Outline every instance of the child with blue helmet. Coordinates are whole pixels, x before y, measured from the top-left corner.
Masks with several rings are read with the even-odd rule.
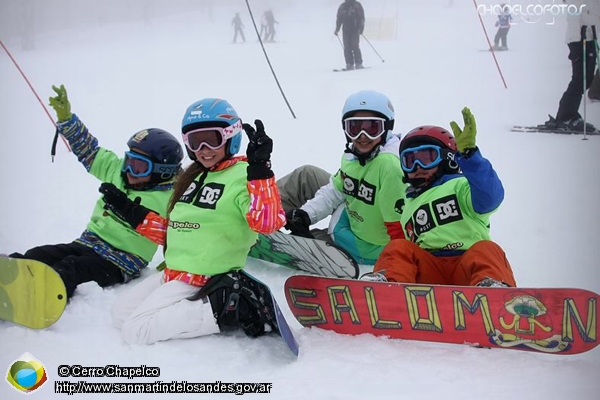
[[[260,233],[269,234],[284,226],[285,218],[270,161],[273,143],[266,134],[262,121],[255,120],[255,128],[249,124],[243,124],[235,109],[225,99],[205,98],[190,105],[183,116],[182,135],[188,155],[193,162],[178,178],[168,209],[168,217],[164,218],[150,209],[131,202],[122,219],[156,242],[165,245],[165,270],[149,277],[123,294],[113,309],[113,319],[127,342],[146,344],[169,339],[194,337],[240,328],[249,336],[258,336],[275,329],[260,304],[261,290],[251,278],[243,272],[248,252]],[[249,141],[245,157],[236,155],[240,148],[242,131],[246,131]]]

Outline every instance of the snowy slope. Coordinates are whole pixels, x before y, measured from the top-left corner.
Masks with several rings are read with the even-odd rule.
[[[30,1],[35,7],[34,49],[23,50],[17,31],[0,30],[6,43],[44,102],[51,94],[51,84],[66,84],[73,108],[104,147],[122,153],[131,134],[146,127],[160,127],[177,135],[184,109],[198,98],[215,96],[228,99],[247,122],[261,117],[275,144],[273,167],[278,177],[303,164],[316,164],[334,173],[346,142],[340,128],[341,106],[349,93],[369,88],[387,93],[396,107],[396,132],[405,132],[418,125],[458,122],[462,106],[470,106],[478,122],[478,144],[496,168],[506,188],[506,200],[492,220],[492,235],[506,250],[519,286],[582,287],[599,293],[600,226],[600,138],[509,132],[511,124],[539,124],[554,112],[571,75],[562,19],[553,24],[520,22],[509,33],[509,51],[496,55],[508,88],[504,87],[486,43],[472,2],[430,0],[426,2],[362,1],[368,16],[397,18],[397,40],[370,40],[386,62],[382,62],[365,41],[361,45],[368,70],[335,74],[330,70],[344,66],[341,48],[333,33],[337,1],[313,0],[250,1],[256,16],[271,6],[279,22],[276,43],[265,45],[273,66],[297,119],[293,118],[275,83],[252,30],[244,1],[207,2],[195,7],[190,1],[134,1],[115,12],[116,2]],[[111,324],[110,310],[124,286],[103,290],[94,284],[81,285],[59,322],[46,331],[31,331],[0,321],[0,370],[28,351],[45,364],[51,382],[32,397],[66,398],[53,389],[58,365],[107,366],[160,366],[162,381],[215,382],[272,382],[271,398],[359,399],[363,398],[476,399],[597,399],[600,392],[600,350],[565,357],[376,338],[370,336],[350,337],[299,327],[286,306],[282,288],[291,271],[249,261],[247,269],[272,287],[301,344],[301,356],[295,361],[275,336],[254,340],[238,335],[223,335],[140,346],[126,346]],[[54,164],[49,159],[54,127],[6,54],[0,54],[0,114],[3,124],[0,146],[3,187],[0,199],[0,253],[25,250],[36,245],[71,241],[83,231],[97,197],[99,182],[87,174],[60,142]],[[23,15],[15,1],[0,2],[0,18],[16,30]],[[232,44],[231,18],[239,10],[246,25],[247,44]],[[600,102],[587,106],[588,121],[600,126]],[[0,399],[21,398],[8,384],[0,382]],[[94,382],[154,382],[154,378],[132,380],[89,378]],[[492,16],[483,18],[490,35],[495,33]],[[89,395],[85,398],[127,398],[123,395]]]

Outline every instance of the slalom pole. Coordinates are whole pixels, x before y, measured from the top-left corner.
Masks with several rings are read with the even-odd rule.
[[[22,70],[10,52],[1,39],[0,40],[0,45],[4,50],[15,66],[29,87],[40,104],[56,130],[57,126],[56,123],[50,114],[44,103],[42,101],[34,88],[27,77]],[[61,136],[63,141],[69,152],[71,152],[70,146],[66,140]],[[54,154],[52,154],[52,159],[53,161]]]
[[[250,16],[253,25],[258,38],[265,57],[276,83],[284,100],[294,119],[296,119],[296,116],[290,105],[282,88],[280,84],[276,74],[273,68],[265,48],[261,37],[256,24],[251,8],[248,0],[245,0]]]
[[[587,83],[587,39],[586,35],[587,27],[586,25],[582,25],[581,28],[582,47],[583,59],[583,136],[582,140],[588,140],[587,137],[587,101],[586,99]]]
[[[479,13],[478,8],[477,1],[473,0],[479,19],[481,25],[484,32],[484,34],[490,50],[492,54],[496,67],[500,75],[502,81],[505,88],[506,89],[508,88],[506,82],[499,65],[497,58],[490,41],[489,36],[486,29],[481,16]]]
[[[361,34],[361,35],[367,42],[371,47],[378,57],[381,59],[382,63],[385,62],[385,61],[377,51],[375,48],[364,34]]]

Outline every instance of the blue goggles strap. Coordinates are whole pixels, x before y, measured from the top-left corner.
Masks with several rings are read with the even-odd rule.
[[[423,169],[430,169],[435,167],[442,162],[441,148],[439,146],[427,144],[403,150],[400,154],[401,168],[406,172],[414,172],[418,164]],[[419,153],[425,154],[425,152],[429,152],[434,151],[436,155],[435,159],[425,160],[425,157],[418,158]],[[411,155],[415,155],[412,158]],[[410,159],[410,162],[406,161]]]

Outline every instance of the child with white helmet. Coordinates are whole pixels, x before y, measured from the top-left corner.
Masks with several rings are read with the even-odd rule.
[[[399,138],[392,133],[395,117],[394,109],[388,97],[376,91],[366,90],[351,94],[345,102],[342,112],[342,127],[347,142],[339,170],[330,178],[326,172],[311,166],[300,168],[278,182],[288,221],[286,227],[292,234],[329,240],[351,254],[359,264],[373,265],[386,244],[392,239],[403,238],[400,219],[406,185],[402,182],[400,163],[398,156]],[[325,218],[332,214],[327,236],[315,230],[310,231],[310,226]],[[307,181],[309,186],[319,182],[314,197],[300,192],[301,197],[310,199],[298,205],[298,188],[303,188],[303,192],[307,192]],[[287,208],[285,204],[296,204],[294,209]]]

